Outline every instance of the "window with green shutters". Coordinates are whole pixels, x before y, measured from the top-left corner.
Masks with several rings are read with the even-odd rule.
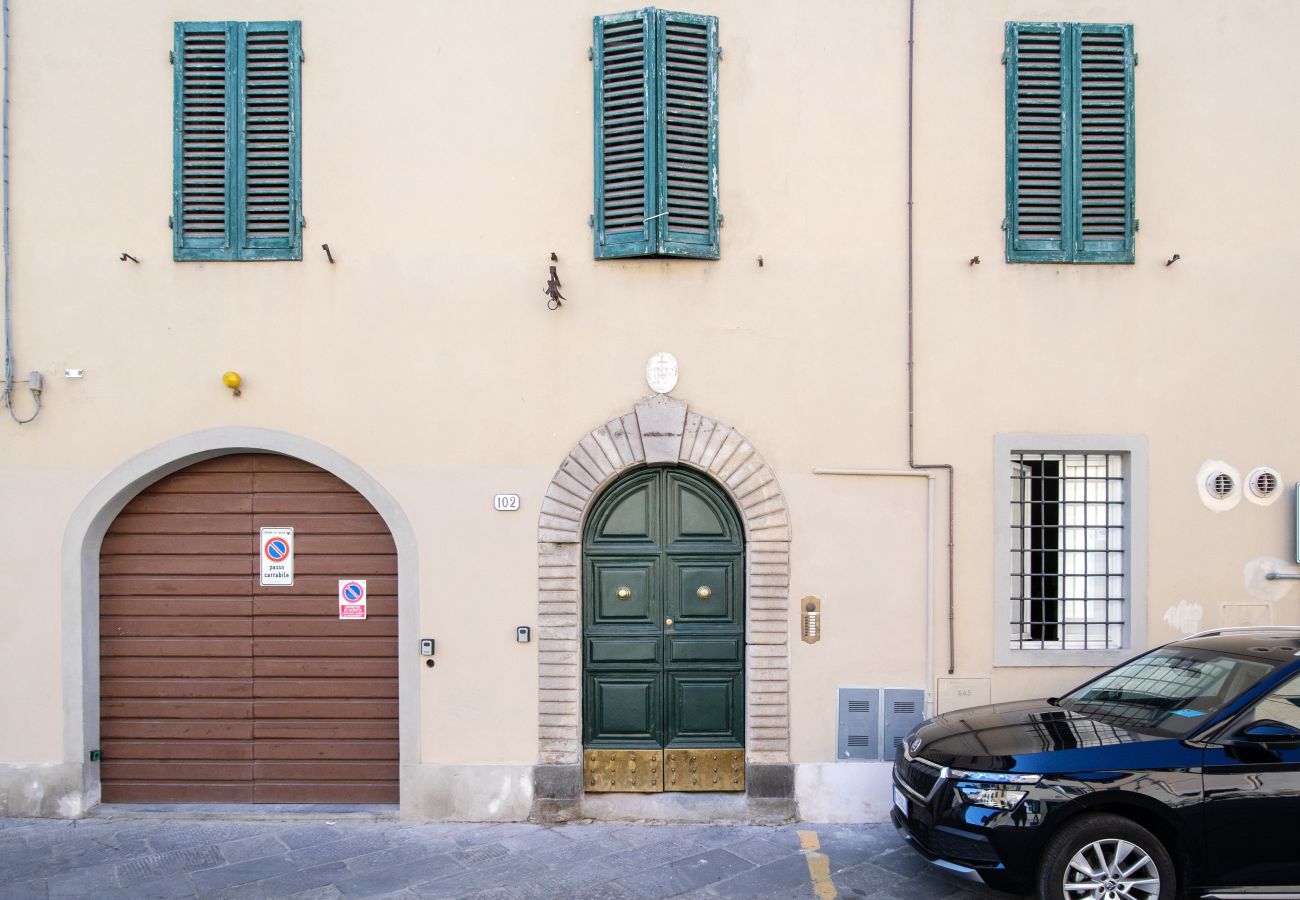
[[[595,18],[594,27],[595,103],[595,258],[662,257],[718,258],[717,65],[717,18],[650,8]]]
[[[301,259],[300,109],[301,23],[295,22],[181,22],[175,24],[174,179],[174,255],[176,260],[274,260]]]
[[[1133,70],[1136,62],[1131,25],[1011,22],[1006,25],[1007,255],[1008,262],[1133,263],[1136,225],[1134,214]]]

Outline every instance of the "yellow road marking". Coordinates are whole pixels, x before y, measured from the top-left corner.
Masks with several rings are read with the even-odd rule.
[[[814,893],[818,900],[834,900],[839,896],[830,875],[829,856],[820,852],[820,844],[817,832],[810,830],[797,830],[802,850],[805,854]]]

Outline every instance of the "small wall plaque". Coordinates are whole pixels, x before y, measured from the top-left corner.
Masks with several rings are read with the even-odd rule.
[[[665,352],[656,352],[648,360],[646,366],[646,378],[648,386],[657,394],[666,394],[672,391],[677,384],[679,371],[677,361],[672,354]]]
[[[498,494],[494,496],[494,508],[498,511],[517,511],[520,507],[520,499],[518,494]]]

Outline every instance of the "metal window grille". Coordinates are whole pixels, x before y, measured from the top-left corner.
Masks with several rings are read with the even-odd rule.
[[[1012,540],[1010,644],[1013,649],[1121,649],[1126,613],[1126,453],[1042,453],[1018,452],[1011,455]]]

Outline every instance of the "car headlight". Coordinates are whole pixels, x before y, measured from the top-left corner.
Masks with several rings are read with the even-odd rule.
[[[967,804],[974,806],[1004,811],[1012,810],[1027,796],[1028,791],[1014,789],[1004,784],[994,784],[962,781],[956,784],[956,789]]]
[[[1037,784],[1043,776],[1037,774],[1024,774],[1005,772],[985,772],[954,769],[949,769],[947,775],[956,782],[955,788],[966,803],[973,806],[1005,811],[1011,810],[1027,796],[1028,792],[1021,787]]]

